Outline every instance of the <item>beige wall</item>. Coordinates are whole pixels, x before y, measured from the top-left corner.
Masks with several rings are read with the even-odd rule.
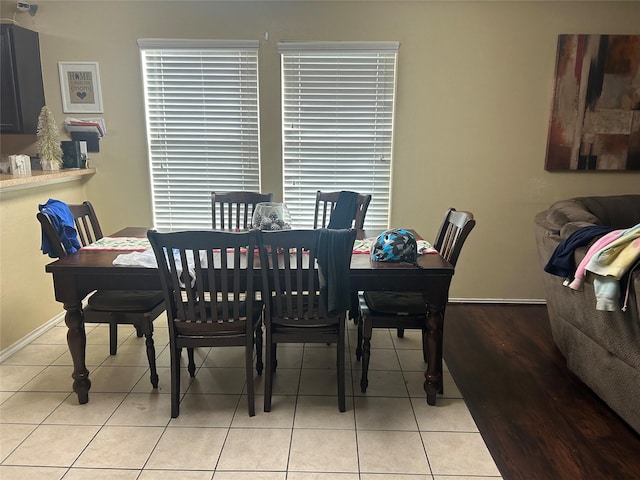
[[[60,184],[2,193],[0,207],[0,274],[1,278],[0,291],[0,349],[6,348],[45,323],[62,310],[61,305],[55,301],[51,275],[45,273],[45,265],[53,260],[40,252],[41,238],[40,228],[35,216],[38,204],[43,203],[50,197],[73,203],[81,202],[85,196],[81,180],[70,183]]]
[[[24,270],[26,259],[40,258],[34,214],[38,204],[54,194],[69,201],[81,194],[93,201],[107,232],[128,225],[149,225],[151,213],[138,38],[260,39],[260,80],[263,177],[262,188],[281,198],[279,79],[278,41],[385,40],[400,41],[391,216],[391,226],[410,226],[431,239],[447,207],[472,210],[479,221],[465,248],[451,288],[451,298],[514,300],[543,298],[541,275],[533,238],[532,216],[555,200],[572,196],[639,193],[640,173],[547,173],[543,167],[558,33],[611,33],[640,34],[640,2],[525,2],[407,2],[393,1],[210,2],[166,1],[41,1],[35,18],[20,12],[15,18],[24,26],[39,32],[47,103],[61,126],[63,121],[57,61],[99,61],[108,135],[101,141],[101,152],[89,156],[98,173],[79,191],[40,189],[2,202],[2,347],[6,347],[60,310],[51,300],[50,282],[40,262],[18,276],[14,272]],[[43,298],[46,308],[5,305],[5,300],[29,288]],[[24,222],[25,243],[13,245],[6,223],[9,218]],[[2,18],[13,16],[15,1],[2,1]],[[2,138],[3,154],[9,152],[15,139]],[[26,309],[34,322],[22,324]],[[33,279],[14,287],[17,278]]]

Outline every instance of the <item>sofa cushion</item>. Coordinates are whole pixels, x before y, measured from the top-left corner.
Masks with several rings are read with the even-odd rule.
[[[628,228],[640,223],[640,195],[621,195],[617,196],[599,196],[576,198],[575,200],[583,204],[589,212],[599,219],[601,224],[617,228]]]
[[[566,238],[572,233],[582,227],[590,225],[603,225],[612,227],[617,229],[628,228],[640,223],[640,195],[621,195],[617,196],[607,196],[579,197],[557,201],[549,207],[546,213],[546,220],[550,223],[549,227],[554,227],[559,233],[561,238]]]

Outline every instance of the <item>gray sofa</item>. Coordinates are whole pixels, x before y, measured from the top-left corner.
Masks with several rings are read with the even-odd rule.
[[[563,285],[564,277],[544,272],[544,284],[553,340],[565,357],[569,368],[623,419],[636,431],[640,431],[640,268],[636,268],[632,274],[626,312],[619,309],[613,312],[596,310],[596,300],[593,285],[586,281],[582,291],[573,290]],[[621,229],[631,227],[640,223],[640,195],[621,195],[604,197],[581,197],[559,201],[535,216],[535,233],[540,262],[543,269],[560,243],[574,232],[587,226],[600,225]],[[595,239],[575,249],[573,259],[577,266]]]

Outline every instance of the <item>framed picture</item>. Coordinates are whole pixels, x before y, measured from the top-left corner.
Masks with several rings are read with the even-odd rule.
[[[558,37],[553,102],[549,126],[545,170],[550,171],[640,171],[640,62],[640,35],[565,34]]]
[[[58,62],[61,88],[63,111],[65,113],[102,113],[103,109],[99,75],[99,68],[97,62]]]

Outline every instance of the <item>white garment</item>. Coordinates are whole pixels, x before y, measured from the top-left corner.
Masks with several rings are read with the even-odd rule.
[[[157,262],[154,253],[152,249],[148,249],[142,252],[138,251],[134,251],[129,253],[119,255],[112,261],[113,265],[139,266],[147,268],[157,268]]]
[[[156,257],[152,249],[148,249],[142,252],[136,251],[119,255],[112,261],[113,265],[132,266],[139,266],[147,268],[158,268]],[[195,286],[195,262],[193,258],[192,252],[187,252],[187,263],[191,280],[191,287]],[[182,273],[182,263],[179,257],[179,251],[174,251],[176,268],[178,272],[179,279]],[[207,257],[205,251],[200,251],[199,256],[202,267],[206,268],[207,264]],[[184,287],[183,282],[180,287]]]

